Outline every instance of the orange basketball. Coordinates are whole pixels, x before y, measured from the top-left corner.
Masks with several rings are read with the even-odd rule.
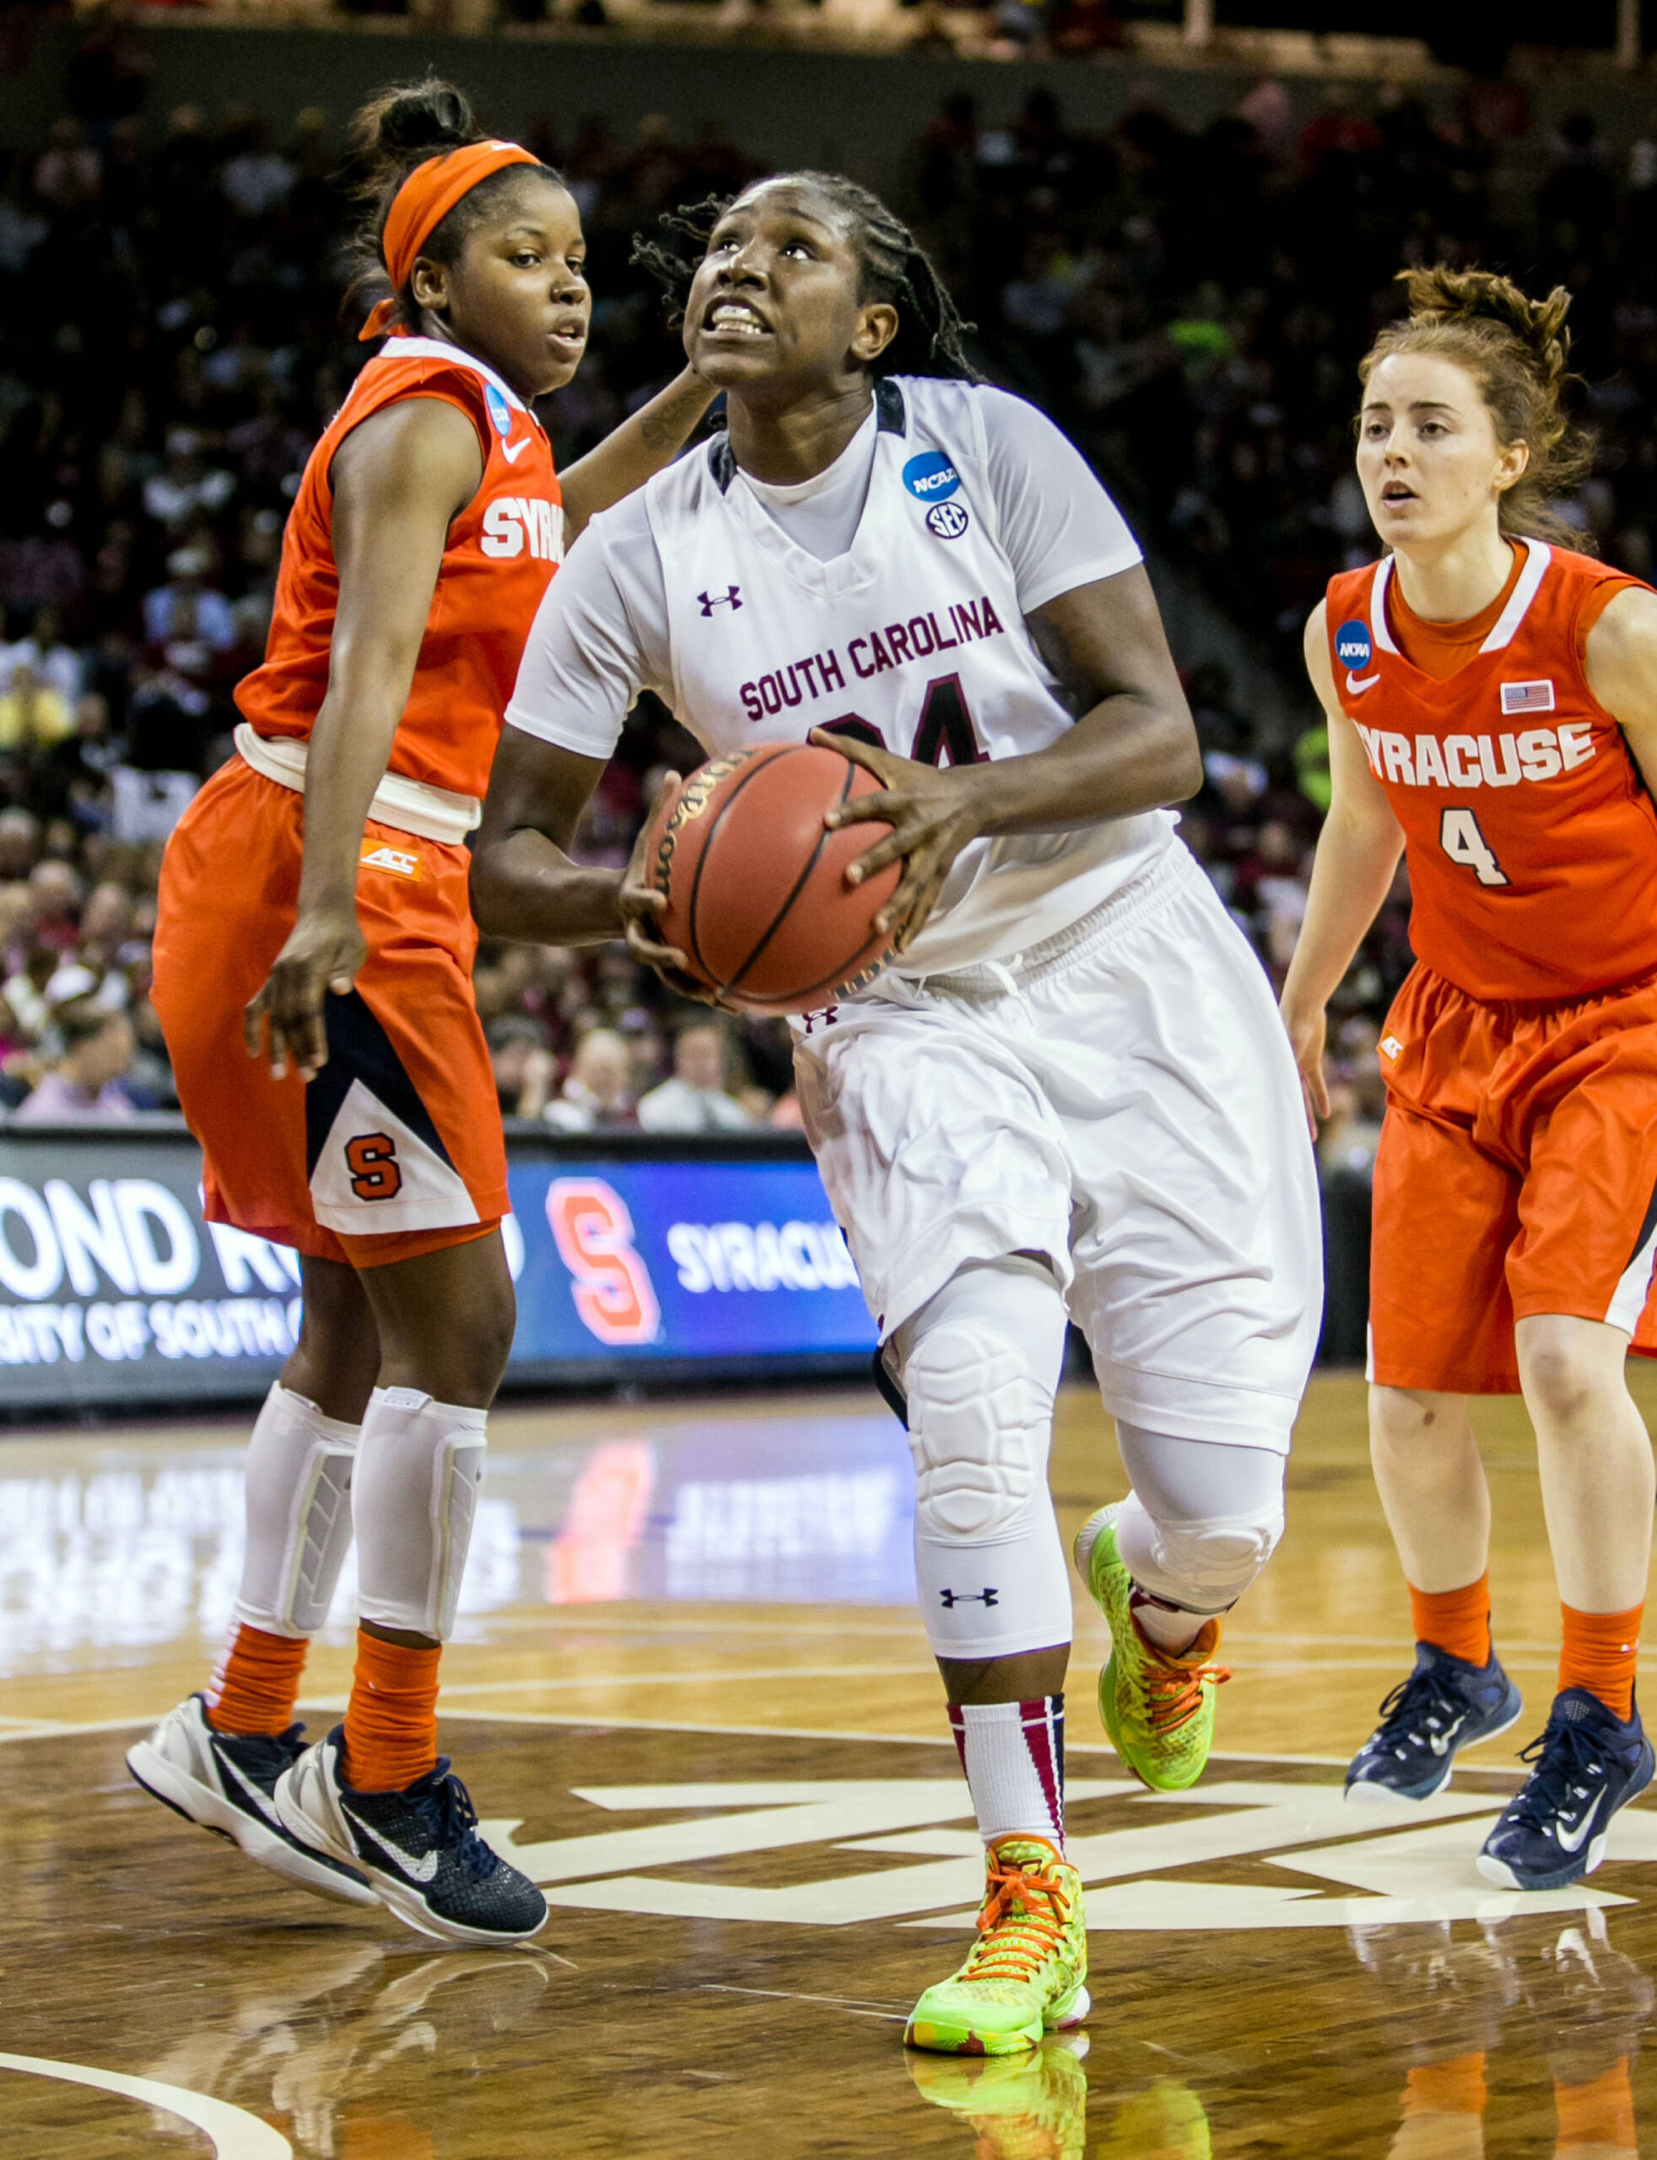
[[[852,798],[882,789],[878,779],[836,751],[804,744],[771,744],[707,763],[688,777],[669,807],[652,817],[646,858],[648,879],[670,902],[654,936],[688,954],[691,974],[735,1008],[767,1014],[798,1014],[820,1007],[870,980],[891,956],[892,936],[876,931],[873,920],[901,882],[902,864],[896,862],[859,885],[846,881],[847,865],[891,830],[885,822],[869,821],[830,831],[822,822],[829,811]]]

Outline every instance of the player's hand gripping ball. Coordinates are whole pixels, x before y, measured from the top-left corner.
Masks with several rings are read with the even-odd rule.
[[[826,814],[861,795],[882,792],[882,782],[835,750],[801,744],[771,744],[705,764],[659,801],[635,859],[641,881],[666,898],[644,933],[653,944],[682,952],[693,986],[731,1008],[769,1015],[803,1014],[872,981],[891,955],[895,935],[875,929],[875,919],[900,884],[904,864],[895,861],[858,885],[847,882],[847,866],[892,829],[874,819],[831,831],[823,824]]]

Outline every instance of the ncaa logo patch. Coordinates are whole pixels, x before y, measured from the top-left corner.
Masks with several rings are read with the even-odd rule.
[[[959,476],[948,456],[940,451],[929,451],[911,458],[903,467],[902,476],[906,488],[919,500],[926,503],[940,503],[957,492],[960,486]]]
[[[950,540],[963,536],[971,523],[966,506],[950,501],[935,503],[927,512],[925,522],[930,531],[939,538]]]
[[[1359,619],[1350,619],[1340,626],[1336,633],[1335,651],[1338,661],[1349,670],[1357,672],[1368,666],[1373,656],[1373,645],[1368,625]]]
[[[485,400],[490,419],[503,440],[511,435],[513,422],[511,409],[499,389],[492,383],[485,383]]]

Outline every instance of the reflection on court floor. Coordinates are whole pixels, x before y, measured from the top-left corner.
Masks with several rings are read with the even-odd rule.
[[[462,1623],[512,1606],[565,1605],[630,1599],[897,1605],[912,1602],[913,1479],[901,1429],[885,1413],[793,1418],[782,1446],[767,1425],[637,1418],[630,1434],[519,1451],[497,1445],[478,1512],[461,1604]],[[181,1437],[169,1462],[148,1447],[64,1439],[64,1469],[9,1472],[0,1442],[0,1674],[88,1648],[140,1649],[194,1634],[215,1645],[227,1626],[239,1576],[244,1532],[240,1451]],[[355,1565],[348,1560],[334,1602],[330,1625],[348,1628],[355,1605]],[[462,1626],[460,1640],[486,1632]]]
[[[981,1863],[911,1585],[912,1476],[902,1431],[868,1391],[500,1412],[459,1637],[446,1663],[442,1729],[492,1834],[546,1886],[554,1917],[533,1952],[432,1954],[388,1919],[310,1901],[144,1799],[121,1768],[131,1731],[199,1684],[228,1613],[241,1551],[240,1421],[14,1435],[0,1442],[0,1819],[9,1873],[0,1909],[0,2150],[38,2160],[200,2159],[209,2146],[235,2160],[909,2160],[1624,2160],[1657,2134],[1657,2058],[1640,2052],[1657,2014],[1657,1804],[1619,1815],[1604,1868],[1569,1893],[1493,1894],[1471,1863],[1551,1692],[1556,1624],[1529,1438],[1516,1405],[1481,1412],[1497,1512],[1493,1578],[1504,1655],[1530,1702],[1511,1736],[1470,1754],[1436,1804],[1401,1817],[1344,1808],[1340,1770],[1409,1660],[1408,1615],[1367,1469],[1361,1383],[1319,1380],[1296,1446],[1285,1547],[1228,1628],[1218,1754],[1198,1789],[1154,1797],[1129,1782],[1102,1739],[1090,1698],[1106,1637],[1084,1602],[1069,1701],[1072,1849],[1086,1881],[1095,2007],[1085,2029],[1017,2059],[981,2062],[906,2056],[899,2035],[915,1994],[959,1958]],[[1087,1391],[1062,1397],[1052,1476],[1064,1533],[1122,1487],[1107,1424]],[[303,1712],[315,1727],[335,1716],[350,1665],[349,1585],[308,1666]]]

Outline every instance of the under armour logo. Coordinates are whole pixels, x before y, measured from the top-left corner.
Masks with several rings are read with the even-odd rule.
[[[698,595],[702,617],[711,618],[716,607],[728,606],[735,612],[741,608],[740,587],[734,583],[722,594],[714,594],[704,591]]]
[[[820,1022],[825,1028],[836,1024],[838,1017],[838,1007],[835,1003],[828,1006],[808,1012],[803,1017],[805,1022],[804,1033],[809,1038],[815,1031],[816,1025]]]
[[[942,1589],[939,1594],[945,1609],[952,1609],[957,1604],[963,1602],[981,1602],[986,1608],[995,1607],[998,1603],[998,1591],[993,1588],[987,1588],[978,1593],[958,1593],[950,1589]]]

